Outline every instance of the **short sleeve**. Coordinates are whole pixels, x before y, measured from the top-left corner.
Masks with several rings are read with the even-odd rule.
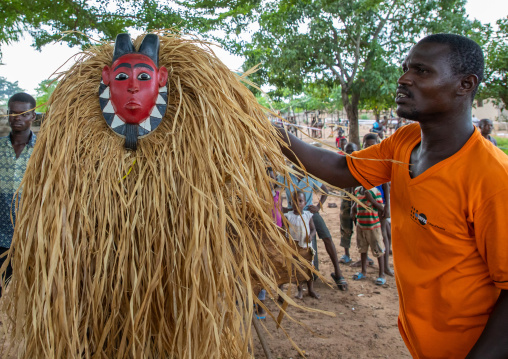
[[[506,220],[506,213],[508,213],[508,189],[503,189],[490,198],[485,200],[481,207],[474,213],[473,223],[478,250],[480,254],[487,264],[491,278],[497,287],[501,289],[508,290],[508,226]]]
[[[381,143],[360,151],[353,152],[351,156],[347,156],[348,167],[352,175],[367,189],[369,189],[387,182],[391,181],[391,175],[393,162],[383,160],[391,160],[396,159],[396,153],[409,141],[413,141],[415,137],[419,137],[419,126],[410,125],[398,130],[391,136],[381,142]]]
[[[316,190],[319,190],[321,188],[322,184],[321,182],[309,176],[308,177],[308,184],[313,188]]]

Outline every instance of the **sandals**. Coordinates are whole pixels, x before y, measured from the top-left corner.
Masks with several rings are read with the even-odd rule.
[[[375,284],[381,286],[385,284],[386,284],[386,279],[384,278],[378,277],[375,282]]]
[[[331,273],[331,276],[337,286],[339,290],[344,291],[345,291],[348,289],[347,282],[344,277],[336,277],[335,273]]]
[[[339,260],[339,263],[347,264],[352,262],[352,259],[348,256],[344,254],[344,255],[341,256]]]
[[[357,272],[357,273],[353,275],[353,280],[356,280],[354,281],[365,279],[366,277],[363,273],[359,272]]]

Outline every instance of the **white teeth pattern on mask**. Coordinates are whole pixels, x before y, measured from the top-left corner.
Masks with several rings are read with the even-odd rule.
[[[111,103],[111,101],[109,101],[103,110],[103,113],[113,113],[115,112],[113,107]]]
[[[126,124],[116,115],[115,115],[111,125],[111,128],[115,129],[120,126]]]
[[[100,96],[100,98],[102,98],[109,99],[110,97],[110,92],[109,87],[107,87]]]
[[[140,122],[140,127],[141,127],[146,130],[150,132],[151,130],[150,118],[148,118],[148,119],[141,123]]]
[[[158,95],[156,102],[156,104],[165,105],[166,103],[162,97],[163,96]]]
[[[162,118],[162,116],[158,110],[156,106],[155,105],[150,115],[151,117]]]

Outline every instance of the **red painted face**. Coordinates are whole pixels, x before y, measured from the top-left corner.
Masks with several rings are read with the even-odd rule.
[[[102,77],[104,84],[109,86],[110,90],[110,98],[116,113],[125,123],[132,124],[139,124],[149,117],[152,110],[155,105],[160,88],[166,85],[168,75],[166,67],[161,67],[158,69],[150,58],[141,54],[127,54],[119,58],[113,63],[111,67],[105,66],[102,72]]]

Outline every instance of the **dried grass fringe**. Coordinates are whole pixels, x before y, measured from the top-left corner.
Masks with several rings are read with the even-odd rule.
[[[89,48],[63,77],[50,99],[48,112],[22,182],[23,194],[19,207],[11,254],[14,275],[2,307],[9,317],[8,328],[12,341],[8,351],[24,358],[240,358],[251,356],[251,322],[256,288],[263,287],[276,296],[276,268],[261,239],[268,241],[286,263],[295,262],[295,252],[271,220],[273,204],[266,165],[287,176],[289,170],[279,149],[278,139],[263,109],[237,76],[196,40],[187,40],[176,33],[160,36],[160,64],[168,68],[168,109],[159,129],[139,142],[137,152],[125,151],[123,139],[112,133],[103,119],[98,100],[98,90],[102,68],[112,62],[113,44]],[[289,296],[283,295],[290,304],[296,305]],[[139,47],[141,35],[134,42]]]

